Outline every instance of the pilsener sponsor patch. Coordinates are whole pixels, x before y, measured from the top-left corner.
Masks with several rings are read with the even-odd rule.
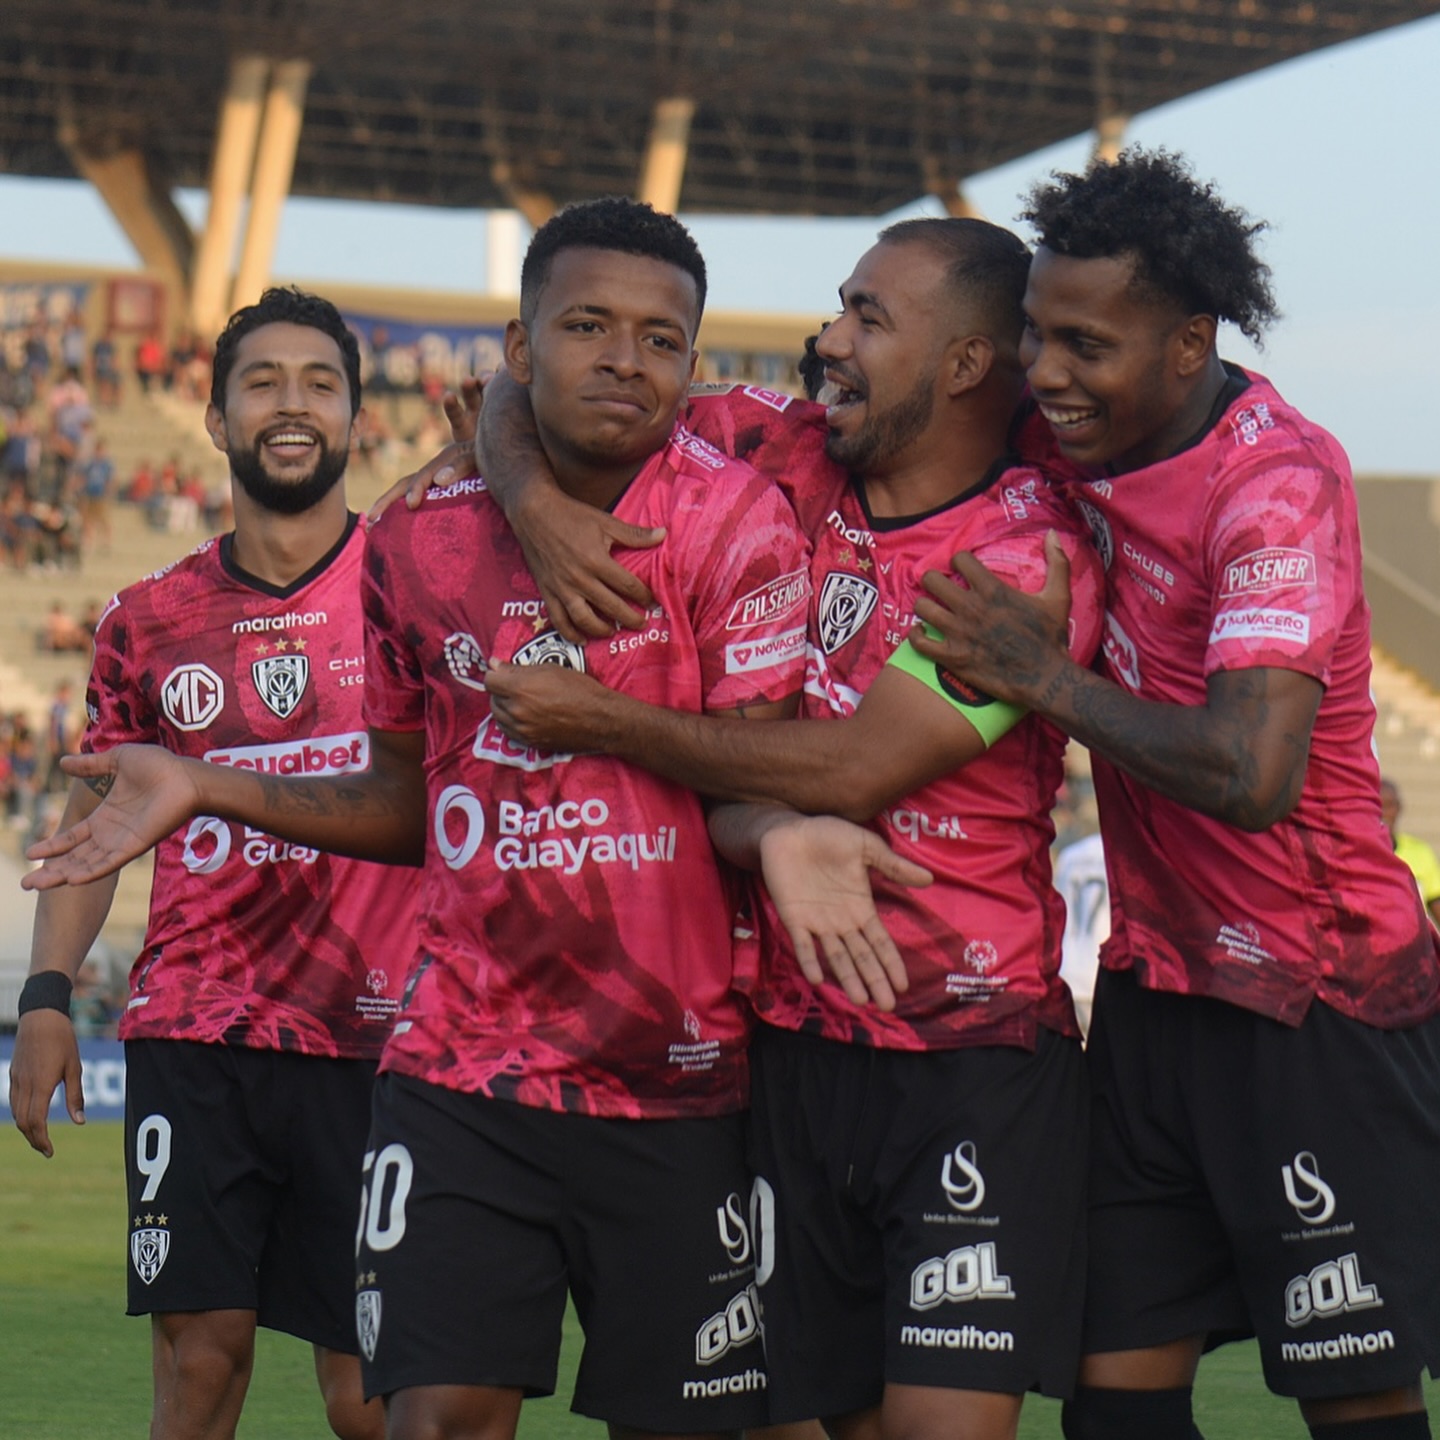
[[[1223,597],[1249,593],[1261,593],[1276,589],[1297,586],[1315,587],[1316,579],[1315,559],[1308,551],[1284,547],[1269,547],[1251,553],[1225,567],[1221,591]]]

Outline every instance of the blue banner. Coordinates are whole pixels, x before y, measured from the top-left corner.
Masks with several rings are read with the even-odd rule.
[[[119,1041],[82,1039],[79,1044],[87,1121],[123,1119],[126,1071],[123,1045]],[[0,1121],[7,1125],[14,1123],[9,1103],[9,1073],[14,1044],[14,1036],[0,1037]],[[52,1117],[65,1115],[63,1095],[58,1087],[51,1106]]]
[[[425,375],[436,376],[446,389],[457,389],[462,376],[495,370],[502,363],[504,326],[419,324],[372,314],[345,312],[343,319],[359,340],[366,388],[376,391],[418,391]]]

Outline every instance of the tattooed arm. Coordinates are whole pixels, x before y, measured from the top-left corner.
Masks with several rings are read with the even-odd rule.
[[[44,890],[63,884],[82,884],[113,872],[196,815],[212,815],[250,825],[300,844],[355,858],[416,866],[423,860],[425,824],[424,733],[370,731],[371,767],[365,772],[316,778],[280,777],[178,757],[154,745],[123,745],[99,754],[68,757],[61,763],[69,774],[91,782],[111,782],[105,800],[93,813],[30,849],[28,857],[47,862],[24,879],[25,888]]]
[[[1311,676],[1278,668],[1221,671],[1209,677],[1205,704],[1192,706],[1143,700],[1073,662],[1065,646],[1068,611],[1068,563],[1054,539],[1047,541],[1048,581],[1038,596],[1026,596],[998,580],[970,555],[954,557],[968,589],[933,571],[924,580],[927,596],[916,605],[917,616],[940,634],[938,639],[918,628],[910,637],[916,649],[978,688],[1042,714],[1071,736],[1165,797],[1245,830],[1261,831],[1288,815],[1299,799],[1309,755],[1310,738],[1323,689]]]

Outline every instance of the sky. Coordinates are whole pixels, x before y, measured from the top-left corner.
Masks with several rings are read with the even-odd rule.
[[[1283,314],[1259,354],[1233,330],[1221,334],[1223,354],[1269,375],[1287,399],[1340,438],[1359,472],[1440,475],[1440,363],[1429,341],[1440,334],[1440,154],[1440,15],[1277,67],[1138,116],[1126,139],[1182,152],[1225,198],[1272,227],[1261,240]],[[276,278],[322,284],[327,280],[467,291],[483,289],[485,232],[483,213],[291,199],[285,208],[274,267]],[[702,245],[710,272],[710,307],[826,316],[834,312],[836,288],[885,222],[941,210],[930,200],[888,216],[849,220],[766,219],[682,214]],[[97,197],[84,184],[0,177],[0,255],[117,265],[134,263],[133,251]],[[1053,170],[1083,168],[1092,142],[1083,136],[969,180],[966,191],[989,219],[1028,234],[1016,217],[1028,188]],[[204,194],[183,191],[176,199],[195,224],[204,220]]]

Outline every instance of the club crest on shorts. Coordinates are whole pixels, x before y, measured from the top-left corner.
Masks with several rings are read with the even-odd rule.
[[[878,602],[878,589],[874,584],[856,575],[836,571],[828,573],[821,587],[819,606],[819,634],[822,651],[827,655],[833,654],[855,636],[872,615]]]
[[[358,1340],[363,1354],[368,1361],[374,1360],[378,1339],[382,1306],[382,1296],[380,1290],[368,1289],[356,1293],[356,1320]]]
[[[265,657],[252,662],[252,676],[258,693],[269,709],[281,719],[288,718],[296,708],[304,694],[309,676],[309,658],[302,654],[280,654]]]
[[[130,1239],[131,1262],[143,1284],[150,1285],[161,1271],[168,1257],[170,1246],[170,1233],[168,1229],[155,1226],[147,1226],[133,1230]]]
[[[584,673],[586,669],[584,654],[581,647],[570,642],[554,631],[547,631],[529,642],[516,651],[511,662],[518,665],[558,665]]]

